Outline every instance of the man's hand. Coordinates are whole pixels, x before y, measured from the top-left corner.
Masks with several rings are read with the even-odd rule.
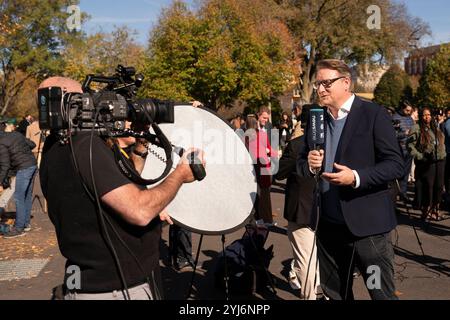
[[[184,183],[190,183],[195,181],[195,178],[190,167],[190,163],[188,159],[188,155],[189,155],[193,152],[197,152],[197,157],[200,161],[202,165],[206,168],[206,163],[204,155],[204,153],[202,150],[198,149],[191,148],[184,153],[180,160],[176,169],[181,175]]]
[[[349,168],[345,166],[335,163],[334,166],[336,168],[338,172],[334,173],[324,173],[323,172],[322,177],[330,183],[335,185],[344,186],[353,186],[355,183],[355,176],[352,170]]]
[[[199,107],[203,107],[203,104],[201,102],[197,101],[193,101],[192,103],[193,107],[197,107],[195,108]]]
[[[313,171],[317,171],[321,169],[324,158],[324,150],[313,150],[309,152],[308,157],[308,162],[309,168]]]
[[[159,215],[160,220],[162,221],[166,221],[168,224],[173,225],[173,221],[172,221],[170,216],[167,210],[168,209],[164,209]]]

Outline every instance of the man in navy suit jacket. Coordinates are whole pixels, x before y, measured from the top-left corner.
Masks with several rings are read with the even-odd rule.
[[[305,148],[301,151],[298,163],[299,174],[305,176],[319,173],[321,178],[319,188],[321,195],[321,212],[319,226],[317,233],[321,285],[326,295],[333,299],[353,299],[352,286],[353,265],[357,264],[363,276],[372,299],[396,299],[394,281],[393,258],[394,254],[389,232],[396,227],[395,209],[393,200],[389,187],[390,182],[402,176],[404,164],[391,119],[385,109],[373,103],[362,100],[352,93],[351,69],[341,60],[323,60],[318,63],[316,79],[313,85],[318,94],[321,105],[325,107],[325,145],[317,149],[311,140],[311,134],[307,134]]]

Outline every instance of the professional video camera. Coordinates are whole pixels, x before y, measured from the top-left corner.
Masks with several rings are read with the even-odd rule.
[[[181,156],[184,152],[183,148],[173,146],[159,127],[159,123],[174,123],[174,102],[154,99],[148,99],[134,100],[137,90],[142,84],[144,77],[140,74],[136,74],[134,67],[124,67],[120,64],[116,69],[116,74],[110,77],[99,75],[88,75],[82,86],[83,93],[73,93],[66,92],[60,87],[47,87],[38,90],[39,121],[41,130],[50,130],[57,134],[63,144],[71,143],[70,137],[79,132],[87,131],[106,137],[124,137],[131,136],[144,139],[164,150],[166,166],[162,174],[156,179],[143,179],[129,163],[117,145],[113,146],[115,157],[122,172],[137,184],[146,185],[157,183],[169,174],[173,164],[172,150]],[[197,152],[193,152],[188,155],[191,168],[196,179],[200,182],[206,174],[204,169],[197,157]],[[150,126],[153,130],[154,134],[146,130],[139,132],[126,128],[125,121],[131,122],[137,127]],[[97,84],[95,88],[91,87],[92,84]]]
[[[90,131],[94,128],[100,135],[115,136],[129,135],[125,128],[125,120],[138,124],[149,125],[161,123],[174,123],[174,103],[170,101],[165,101],[153,99],[134,100],[137,90],[142,84],[144,77],[140,74],[136,74],[134,67],[124,67],[120,64],[116,69],[116,74],[110,77],[105,76],[87,75],[82,87],[83,93],[64,93],[63,88],[57,87],[42,88],[38,92],[39,118],[40,128],[46,130],[56,130],[63,136],[79,131]],[[92,84],[97,84],[97,89],[92,88]]]

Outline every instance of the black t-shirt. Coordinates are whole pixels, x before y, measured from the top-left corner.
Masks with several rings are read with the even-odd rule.
[[[77,265],[81,271],[81,288],[78,292],[104,292],[122,289],[122,285],[117,268],[109,248],[104,241],[99,224],[96,205],[83,188],[82,181],[73,164],[69,146],[53,143],[51,136],[47,143],[40,170],[42,189],[48,202],[48,209],[50,218],[55,227],[58,241],[61,252],[67,259],[66,268],[71,265]],[[159,242],[161,234],[161,224],[159,219],[155,219],[146,227],[133,226],[126,222],[117,214],[107,207],[103,206],[104,212],[108,215],[119,235],[138,259],[147,274],[145,276],[130,253],[118,239],[106,221],[106,225],[122,266],[127,285],[131,287],[143,283],[148,275],[159,265]],[[94,178],[99,197],[121,186],[131,183],[120,171],[112,153],[101,138],[94,136],[92,149]],[[74,149],[80,173],[89,190],[93,194],[89,156],[90,144],[90,133],[81,133],[73,138]],[[66,273],[66,278],[72,275]]]

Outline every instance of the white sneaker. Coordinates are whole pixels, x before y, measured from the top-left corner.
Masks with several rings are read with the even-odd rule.
[[[30,232],[31,230],[31,224],[28,224],[28,226],[27,224],[23,230],[25,232]]]
[[[291,270],[290,269],[289,276],[289,283],[292,289],[295,290],[300,290],[301,288],[301,286],[296,275],[295,271]]]
[[[288,281],[290,285],[293,290],[300,290],[301,288],[296,272],[294,270],[294,259],[292,259],[291,262],[291,267],[289,271],[289,279]]]

